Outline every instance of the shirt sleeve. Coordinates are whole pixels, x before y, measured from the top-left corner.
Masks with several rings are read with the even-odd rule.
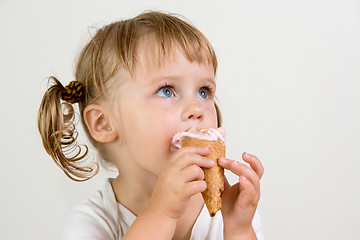
[[[116,239],[113,232],[106,219],[102,218],[100,214],[95,214],[92,212],[78,209],[74,209],[66,217],[63,229],[62,235],[62,239],[65,240],[114,240]]]
[[[262,224],[260,216],[261,215],[257,212],[259,211],[256,211],[254,216],[253,218],[252,225],[258,240],[265,240],[264,233],[263,234]]]

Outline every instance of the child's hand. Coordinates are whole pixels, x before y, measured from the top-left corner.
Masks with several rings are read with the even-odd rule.
[[[239,176],[239,182],[231,187],[225,177],[225,190],[223,194],[223,206],[222,211],[224,223],[224,235],[227,236],[255,236],[252,227],[252,220],[255,213],[260,196],[260,180],[263,174],[264,169],[260,161],[256,156],[245,153],[242,156],[244,161],[250,164],[250,167],[244,164],[239,163],[239,162],[224,158],[219,159],[219,163],[221,166]]]
[[[201,167],[209,168],[215,166],[215,161],[202,156],[208,155],[210,151],[208,148],[198,147],[185,147],[176,151],[165,168],[163,170],[159,177],[150,200],[148,207],[171,219],[178,220],[184,213],[189,203],[190,198],[196,194],[204,191],[207,186],[204,180],[204,174]]]

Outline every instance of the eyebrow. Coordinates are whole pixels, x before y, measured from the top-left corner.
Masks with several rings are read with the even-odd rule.
[[[215,78],[206,78],[203,80],[210,82],[214,85],[216,86],[216,83]]]
[[[164,76],[157,78],[155,78],[150,80],[148,85],[162,81],[167,80],[171,80],[176,81],[180,80],[180,78],[176,76],[170,75],[166,75],[168,76]],[[209,82],[215,86],[216,86],[215,78],[201,78],[201,81],[205,82]]]
[[[150,80],[151,83],[154,83],[159,82],[165,80],[179,80],[179,77],[174,76],[170,75],[168,76],[163,76],[155,78]]]

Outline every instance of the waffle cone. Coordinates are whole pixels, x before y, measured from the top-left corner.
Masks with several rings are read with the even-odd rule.
[[[207,184],[207,188],[202,194],[204,200],[208,210],[211,217],[215,216],[216,212],[222,208],[222,194],[224,190],[224,170],[218,163],[218,159],[221,157],[225,157],[225,146],[219,138],[217,141],[211,141],[185,137],[181,142],[182,147],[191,146],[205,146],[210,148],[210,154],[205,157],[215,160],[216,164],[213,168],[202,168],[204,172],[204,179]]]

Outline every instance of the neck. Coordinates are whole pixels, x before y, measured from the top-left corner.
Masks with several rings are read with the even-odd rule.
[[[125,166],[121,166],[121,164],[127,161],[119,161],[117,165],[119,173],[118,177],[111,183],[116,197],[116,200],[137,216],[147,207],[158,178],[159,177],[143,169],[139,170],[138,167],[130,164]],[[173,239],[190,239],[191,232],[195,222],[201,211],[204,206],[204,202],[200,193],[193,196],[190,200],[189,205],[182,217],[178,220],[175,233],[174,234]]]
[[[143,211],[148,204],[149,201],[156,183],[157,177],[149,173],[143,172],[140,174],[135,174],[127,169],[127,171],[119,171],[118,177],[112,182],[112,186],[116,197],[116,200],[123,205],[133,213],[137,216]]]
[[[128,209],[137,217],[147,206],[153,191],[154,187],[156,183],[157,177],[153,175],[149,177],[149,173],[145,173],[133,175],[131,171],[121,171],[118,176],[112,183],[112,185],[117,201],[123,205]],[[173,237],[174,240],[179,239],[190,239],[191,234],[193,226],[203,207],[205,207],[203,199],[200,193],[192,197],[190,201],[187,209],[181,218],[177,222],[176,230]],[[144,176],[147,174],[146,178]]]

